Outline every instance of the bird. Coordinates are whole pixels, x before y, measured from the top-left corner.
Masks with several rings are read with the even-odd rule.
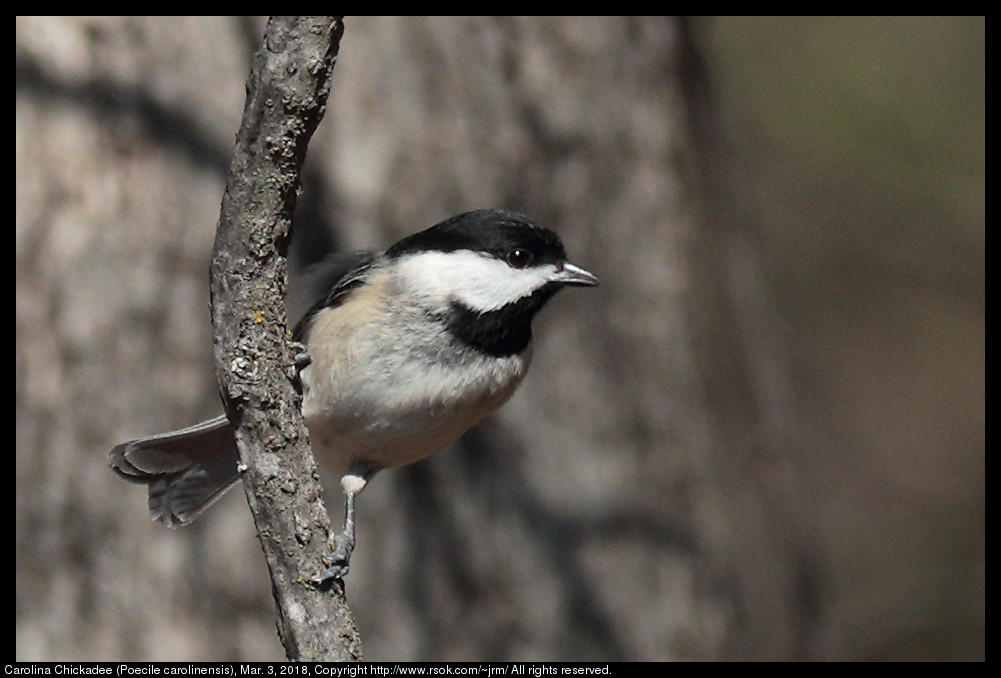
[[[522,214],[502,209],[480,209],[459,214],[396,242],[384,251],[364,250],[333,255],[312,272],[312,279],[321,281],[322,291],[293,329],[292,339],[302,350],[296,358],[304,416],[315,457],[322,469],[339,477],[345,500],[345,528],[334,537],[331,576],[345,576],[355,544],[355,499],[378,471],[414,463],[455,443],[468,430],[506,402],[524,380],[532,360],[532,320],[564,286],[598,286],[599,277],[569,261],[559,235]],[[121,478],[148,486],[148,508],[152,518],[172,528],[187,525],[241,479],[239,456],[232,428],[224,414],[190,427],[119,443],[109,453],[110,466]]]

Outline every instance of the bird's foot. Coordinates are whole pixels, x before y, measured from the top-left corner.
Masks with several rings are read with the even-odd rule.
[[[327,583],[333,580],[341,580],[348,574],[351,556],[355,545],[353,538],[343,533],[331,537],[328,543],[329,554],[324,556],[323,560],[326,567],[316,574],[308,578],[313,583],[319,585]]]
[[[293,361],[292,366],[295,370],[293,377],[293,384],[297,392],[302,396],[303,390],[301,375],[303,370],[312,363],[312,357],[305,344],[298,342],[290,342],[289,345],[293,353]]]

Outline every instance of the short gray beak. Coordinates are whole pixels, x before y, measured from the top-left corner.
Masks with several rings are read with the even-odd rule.
[[[553,281],[567,285],[586,286],[597,286],[600,282],[598,277],[588,271],[569,262],[563,262],[562,268],[556,272],[552,278]]]

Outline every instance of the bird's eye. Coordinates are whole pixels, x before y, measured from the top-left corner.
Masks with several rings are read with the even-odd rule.
[[[519,269],[527,267],[532,262],[532,255],[530,251],[518,248],[510,251],[507,256],[507,262],[514,268]]]

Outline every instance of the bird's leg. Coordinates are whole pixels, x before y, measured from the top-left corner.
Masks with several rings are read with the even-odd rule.
[[[348,572],[352,553],[356,543],[355,536],[355,497],[364,487],[367,481],[364,477],[349,473],[342,477],[341,482],[345,495],[345,518],[342,533],[331,535],[327,545],[331,549],[330,556],[331,565],[318,576],[315,580],[322,582],[334,579],[342,579]]]
[[[331,556],[333,564],[331,569],[338,569],[343,571],[338,577],[343,577],[348,571],[352,552],[355,546],[355,492],[346,492],[345,497],[345,517],[343,531],[339,534],[331,536],[331,541],[334,548]]]

